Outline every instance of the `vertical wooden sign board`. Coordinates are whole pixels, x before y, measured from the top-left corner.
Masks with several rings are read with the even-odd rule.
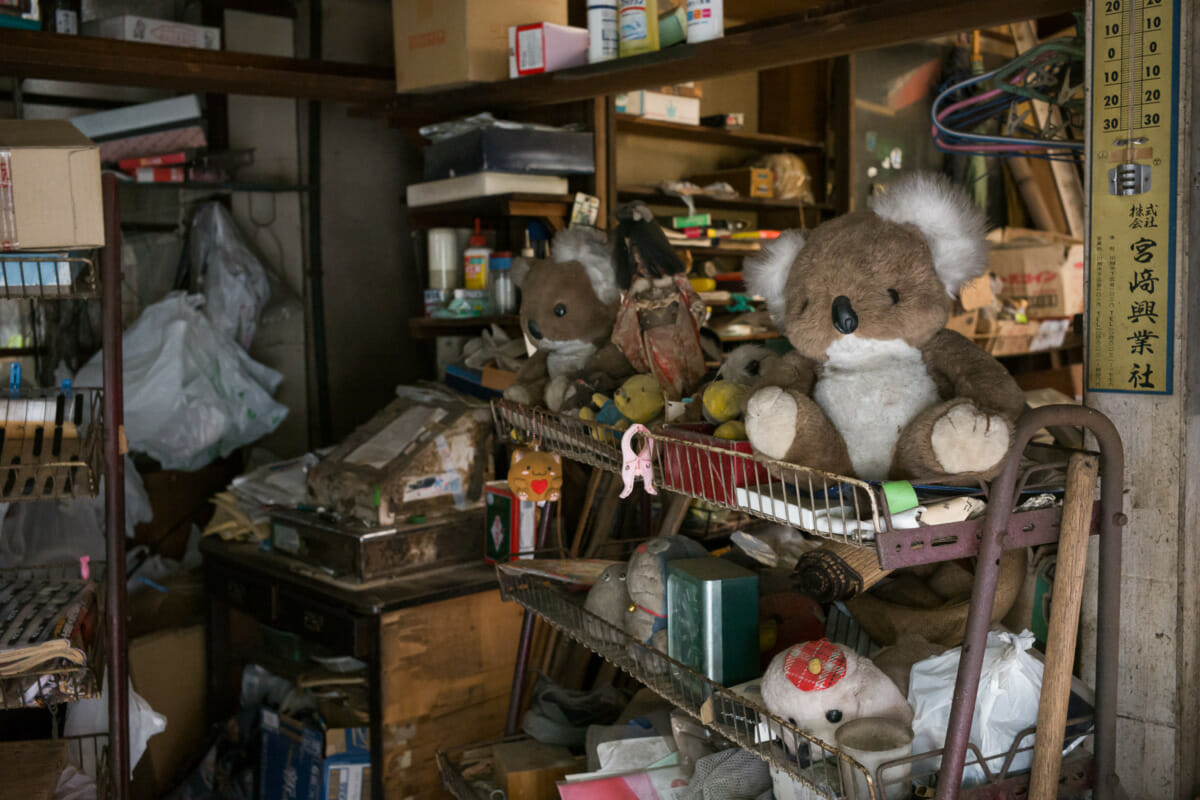
[[[1087,391],[1169,394],[1173,391],[1173,345],[1175,280],[1176,178],[1179,75],[1179,0],[1093,0],[1090,37],[1090,122],[1087,151],[1090,186],[1088,252]]]

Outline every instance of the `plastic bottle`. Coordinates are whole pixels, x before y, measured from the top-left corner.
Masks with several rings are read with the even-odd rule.
[[[491,249],[486,246],[486,237],[482,234],[480,220],[476,217],[475,224],[475,234],[469,239],[468,248],[463,252],[464,274],[464,288],[470,290],[486,290],[488,285],[488,271]]]
[[[427,231],[428,247],[428,288],[440,290],[452,290],[458,286],[459,263],[457,236],[453,228],[432,228]]]
[[[657,22],[658,18],[658,0],[619,0],[620,57],[625,57],[659,50],[659,43]]]
[[[619,37],[617,0],[588,0],[587,11],[589,38],[589,63],[597,63],[617,58],[619,54]]]
[[[692,44],[724,37],[723,0],[687,0],[687,43]]]
[[[510,271],[512,258],[510,252],[497,252],[492,254],[489,263],[489,288],[494,314],[513,314],[517,309],[516,289]]]

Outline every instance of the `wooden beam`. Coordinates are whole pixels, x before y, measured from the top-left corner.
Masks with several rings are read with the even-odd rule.
[[[336,102],[379,104],[395,98],[394,74],[391,68],[149,44],[89,37],[0,29],[0,75],[22,78],[36,78],[169,89],[202,93],[220,93],[283,97]]]
[[[979,27],[986,27],[1049,14],[1080,10],[1080,0],[874,0],[853,3],[839,2],[808,12],[731,30],[723,38],[694,45],[681,45],[657,52],[533,76],[429,94],[402,94],[391,103],[392,115],[409,123],[487,109],[493,110],[570,102],[630,90],[711,78],[723,75],[825,59],[863,49],[886,47]]]

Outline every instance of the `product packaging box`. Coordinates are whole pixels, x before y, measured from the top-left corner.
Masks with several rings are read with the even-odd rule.
[[[741,195],[754,198],[774,198],[774,175],[771,169],[757,167],[742,167],[695,175],[687,179],[702,187],[715,183],[723,182],[729,184]]]
[[[518,558],[532,558],[536,545],[536,503],[532,501],[520,501],[508,487],[507,481],[488,482],[486,488],[486,504],[485,561],[490,564],[505,563]]]
[[[567,25],[567,4],[565,0],[442,0],[392,0],[395,63],[398,93],[467,83],[504,80],[508,74],[508,31],[510,27],[540,21]]]
[[[0,250],[101,247],[105,243],[99,150],[94,144],[66,120],[0,120]]]
[[[668,565],[667,595],[669,656],[704,674],[715,682],[728,686],[744,682],[758,675],[758,579],[754,573],[730,561],[712,557],[675,560]]]
[[[642,117],[649,120],[665,121],[698,126],[700,117],[700,98],[681,96],[650,91],[634,91],[616,96],[616,111]]]
[[[1064,235],[1042,231],[1014,228],[1002,228],[992,231],[987,237],[991,245],[988,258],[990,271],[998,277],[1003,287],[1001,295],[1016,299],[1028,299],[1027,316],[1032,319],[1041,319],[1070,317],[1083,311],[1083,243]]]
[[[509,77],[513,78],[554,71],[588,63],[588,32],[586,28],[574,27],[545,22],[526,24],[509,27],[509,43],[513,56],[509,63],[510,69]]]
[[[358,800],[370,795],[370,753],[368,729],[364,727],[346,728],[329,728],[323,733],[264,707],[261,713],[260,800]]]
[[[424,149],[424,181],[444,179],[486,171],[503,173],[558,176],[573,174],[592,174],[595,170],[593,133],[589,132],[532,130],[493,127],[469,131],[463,134],[434,142]]]
[[[84,35],[128,41],[137,41],[163,45],[178,46],[214,50],[221,50],[220,29],[132,15],[121,15],[84,23],[83,30]]]

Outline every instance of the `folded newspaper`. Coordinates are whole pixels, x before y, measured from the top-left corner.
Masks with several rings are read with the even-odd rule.
[[[86,650],[95,635],[97,586],[94,580],[46,578],[44,574],[31,573],[28,577],[20,575],[0,587],[0,678],[17,676],[45,667],[84,665],[87,657]]]

